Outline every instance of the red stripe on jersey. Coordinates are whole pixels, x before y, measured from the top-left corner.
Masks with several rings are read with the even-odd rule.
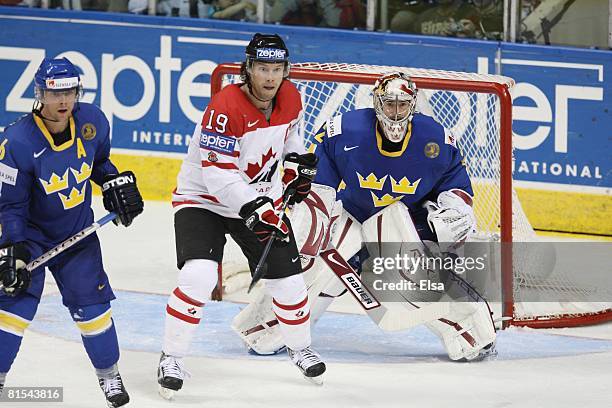
[[[308,321],[310,316],[310,311],[307,315],[299,319],[293,320],[285,319],[277,315],[276,316],[278,320],[279,321],[285,324],[290,325],[298,325],[304,323]]]
[[[167,305],[166,310],[166,312],[170,315],[188,323],[194,324],[198,324],[200,321],[200,319],[185,315],[179,312]]]
[[[222,169],[231,169],[238,170],[238,167],[233,163],[221,163],[217,162],[201,161],[202,167],[209,167],[211,166],[216,167]]]
[[[220,154],[225,156],[236,157],[240,157],[240,151],[234,151],[230,154],[226,153],[221,151],[204,148],[200,147],[201,150],[203,150],[211,152],[211,151],[217,153],[215,154]]]
[[[205,303],[201,302],[198,301],[192,298],[191,298],[184,293],[177,287],[173,292],[173,296],[174,295],[181,300],[194,306],[201,307],[203,307]]]
[[[303,307],[307,304],[308,300],[308,296],[306,296],[302,301],[296,304],[292,305],[286,305],[278,303],[274,298],[273,301],[274,305],[275,305],[281,309],[286,310],[295,310],[299,309]]]

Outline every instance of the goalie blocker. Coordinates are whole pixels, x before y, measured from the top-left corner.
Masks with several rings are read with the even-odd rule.
[[[313,185],[313,193],[303,204],[296,206],[290,218],[302,235],[296,237],[305,265],[305,279],[309,290],[309,297],[313,299],[312,322],[316,321],[334,299],[348,290],[374,322],[385,331],[403,330],[423,323],[441,339],[451,360],[472,360],[494,353],[495,332],[489,307],[486,301],[480,297],[451,303],[452,299],[447,296],[434,303],[423,301],[411,293],[403,293],[405,302],[380,302],[363,284],[360,278],[346,261],[360,250],[363,237],[366,242],[405,242],[420,246],[422,252],[428,251],[421,242],[406,207],[401,203],[395,203],[364,222],[363,227],[335,202],[335,191],[324,186]],[[235,318],[232,326],[252,350],[259,354],[272,354],[283,348],[268,298],[260,290],[256,299]],[[449,281],[457,299],[457,290],[467,295],[475,290],[454,273]]]

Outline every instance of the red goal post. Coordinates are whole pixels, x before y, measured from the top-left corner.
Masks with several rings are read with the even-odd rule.
[[[455,135],[467,159],[474,157],[471,175],[476,192],[475,203],[482,196],[481,205],[475,204],[479,227],[497,238],[501,243],[501,285],[502,295],[501,314],[505,319],[504,326],[510,325],[536,327],[564,327],[596,323],[612,319],[612,309],[604,307],[586,312],[582,311],[562,310],[543,313],[530,312],[514,302],[515,296],[515,279],[519,272],[513,270],[512,241],[531,241],[535,235],[521,207],[513,188],[512,171],[513,150],[512,143],[512,103],[511,90],[514,85],[514,80],[505,76],[400,67],[334,63],[293,63],[289,75],[303,95],[305,119],[309,124],[304,135],[306,142],[316,130],[312,124],[357,106],[356,100],[366,101],[361,87],[371,87],[381,74],[399,69],[408,74],[414,81],[418,89],[425,90],[427,101],[434,113],[443,112],[443,116],[433,115],[446,127],[459,126],[465,134],[470,133],[477,141],[461,146],[461,135]],[[220,64],[211,74],[211,92],[214,96],[226,82],[236,82],[240,71],[240,64]],[[221,273],[216,296],[217,300],[221,298]],[[479,170],[481,163],[492,169]],[[353,103],[346,105],[344,101],[353,98]],[[339,95],[339,101],[328,102]]]

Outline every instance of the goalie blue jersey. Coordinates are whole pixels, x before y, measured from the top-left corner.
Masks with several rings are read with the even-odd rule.
[[[110,150],[109,123],[100,109],[93,105],[81,102],[76,105],[69,123],[70,139],[57,147],[41,118],[31,113],[24,116],[0,133],[0,223],[3,231],[0,239],[3,244],[30,241],[36,243],[46,250],[56,245],[92,223],[94,218],[91,203],[92,188],[89,179],[100,185],[105,175],[118,172],[109,159]]]
[[[420,233],[425,225],[427,211],[421,207],[425,200],[435,201],[440,192],[456,188],[473,195],[471,184],[460,152],[452,135],[431,117],[418,113],[414,115],[400,151],[388,152],[383,149],[383,135],[378,131],[375,110],[370,108],[351,111],[334,117],[328,120],[314,137],[315,153],[320,158],[315,182],[339,189],[337,199],[341,200],[345,209],[360,222],[364,222],[383,208],[397,201],[402,201],[409,209]]]

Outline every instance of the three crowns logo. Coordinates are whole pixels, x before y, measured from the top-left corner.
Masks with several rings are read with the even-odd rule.
[[[406,194],[414,194],[421,180],[421,178],[412,183],[404,176],[398,183],[391,175],[391,184],[393,193]]]
[[[52,173],[52,175],[49,181],[43,180],[44,179],[39,179],[47,195],[63,190],[68,188],[68,170],[67,168],[62,177],[58,176],[56,173]]]
[[[385,182],[388,176],[386,175],[379,180],[374,173],[370,173],[365,179],[362,175],[357,172],[360,188],[366,188],[376,190],[382,190]]]

